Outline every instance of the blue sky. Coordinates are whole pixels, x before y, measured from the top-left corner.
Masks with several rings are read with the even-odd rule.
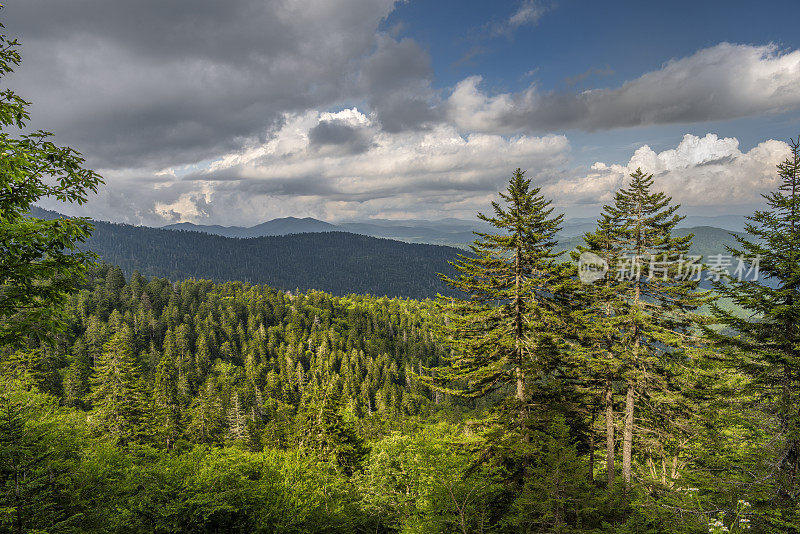
[[[500,92],[519,91],[535,82],[545,91],[576,91],[620,85],[660,66],[671,59],[689,56],[701,49],[712,47],[722,42],[757,45],[774,44],[781,49],[796,50],[800,47],[800,35],[796,23],[800,5],[792,0],[761,3],[749,1],[685,1],[653,2],[564,0],[557,2],[530,2],[541,10],[541,15],[533,22],[509,29],[507,22],[526,3],[517,1],[491,2],[467,0],[461,2],[435,1],[412,1],[400,3],[382,25],[386,31],[393,29],[423,44],[431,55],[435,88],[445,91],[467,76],[480,74],[489,89]],[[634,145],[648,144],[656,150],[667,149],[686,132],[704,136],[708,131],[738,138],[743,148],[750,148],[767,138],[785,139],[800,133],[800,112],[777,118],[773,116],[642,129],[627,129],[588,135],[573,131],[574,138],[595,158],[600,150],[609,157],[620,157]]]
[[[310,216],[332,221],[377,218],[469,218],[488,205],[516,167],[526,169],[536,185],[568,216],[594,216],[638,165],[657,176],[656,184],[693,214],[748,213],[760,205],[760,195],[775,187],[775,166],[786,154],[786,138],[800,134],[800,4],[796,1],[738,2],[658,2],[517,0],[501,2],[407,0],[170,0],[76,0],[68,5],[57,0],[11,0],[1,13],[8,32],[23,41],[23,66],[7,82],[33,103],[34,126],[54,131],[61,141],[79,149],[108,182],[99,196],[76,212],[110,220],[155,225],[181,221],[223,224],[253,224],[280,216]]]
[[[536,20],[511,28],[506,22],[526,4],[518,1],[498,1],[492,2],[469,0],[458,2],[428,0],[398,3],[393,11],[382,24],[384,31],[399,25],[403,35],[413,38],[423,45],[431,54],[438,88],[446,89],[468,75],[479,73],[493,80],[502,90],[520,90],[530,82],[529,71],[536,70],[534,77],[547,89],[588,89],[600,85],[616,86],[647,71],[656,69],[667,60],[686,56],[724,41],[742,44],[764,44],[772,42],[781,47],[796,49],[800,43],[795,17],[800,9],[794,0],[759,3],[748,1],[692,1],[640,2],[605,0],[601,2],[569,0],[554,2],[532,2],[542,13]],[[579,83],[568,85],[569,79],[583,75],[592,69],[609,69],[614,73],[589,76]]]

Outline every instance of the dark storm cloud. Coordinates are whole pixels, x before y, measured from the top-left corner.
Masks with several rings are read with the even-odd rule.
[[[443,117],[437,107],[437,99],[431,87],[433,75],[429,56],[415,41],[408,39],[397,40],[383,35],[379,41],[377,49],[366,61],[361,71],[360,82],[369,98],[384,131],[397,132],[416,129],[441,120]]]
[[[337,147],[351,154],[357,154],[362,153],[369,149],[371,145],[369,138],[362,128],[355,127],[343,121],[337,120],[324,120],[309,130],[308,136],[311,147],[319,147],[332,146]]]
[[[104,168],[155,167],[198,162],[262,139],[284,113],[331,105],[346,98],[373,98],[371,94],[360,95],[353,85],[362,64],[378,47],[377,25],[393,8],[393,1],[347,0],[330,1],[268,0],[146,0],[142,1],[74,0],[16,0],[1,12],[9,34],[19,37],[23,44],[23,64],[10,80],[12,87],[33,103],[33,126],[55,131],[60,141],[74,145],[86,155],[91,165]],[[387,88],[380,88],[374,102],[379,102]],[[398,76],[402,86],[414,86]]]
[[[360,135],[359,129],[352,126],[341,121],[323,121],[309,131],[309,138],[312,144],[330,144],[339,145],[348,144],[358,140]]]
[[[327,182],[320,181],[318,176],[309,176],[296,177],[280,179],[271,179],[267,180],[251,179],[244,180],[235,186],[234,189],[252,195],[285,196],[319,196],[327,198],[335,198],[339,193],[336,188]]]

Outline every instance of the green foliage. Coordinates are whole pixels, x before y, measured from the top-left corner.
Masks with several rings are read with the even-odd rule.
[[[638,170],[632,174],[629,187],[616,192],[614,205],[605,206],[596,232],[585,236],[586,246],[583,250],[595,253],[608,262],[608,272],[592,296],[597,317],[601,318],[602,336],[616,345],[613,352],[623,361],[621,371],[629,382],[643,382],[643,377],[637,375],[640,369],[655,368],[667,353],[690,346],[696,339],[694,326],[700,318],[691,313],[704,302],[703,295],[695,292],[699,283],[681,272],[681,259],[687,255],[693,236],[673,237],[673,230],[682,217],[676,214],[680,206],[671,204],[671,198],[660,192],[653,192],[654,177]]]
[[[479,214],[479,218],[500,230],[497,234],[477,233],[478,238],[471,247],[472,255],[462,255],[452,264],[459,273],[457,278],[441,277],[451,286],[461,292],[462,298],[441,298],[439,310],[443,317],[442,330],[452,351],[448,365],[433,370],[432,375],[422,378],[445,391],[468,397],[479,397],[509,385],[514,385],[516,400],[526,402],[526,378],[547,370],[556,351],[556,340],[562,320],[566,286],[570,281],[568,265],[555,261],[558,255],[553,252],[556,234],[563,215],[553,216],[550,201],[541,196],[539,188],[530,189],[530,180],[525,178],[523,170],[517,169],[510,181],[506,192],[499,193],[506,206],[493,202],[494,217]]]
[[[750,378],[750,385],[756,392],[752,403],[765,412],[763,422],[773,423],[765,428],[775,438],[769,451],[770,462],[759,469],[762,479],[768,480],[771,494],[762,496],[763,501],[753,503],[757,510],[770,510],[768,521],[780,529],[798,531],[797,504],[800,498],[800,393],[800,299],[797,292],[800,286],[800,140],[790,140],[791,156],[777,166],[780,183],[777,190],[765,196],[767,209],[754,212],[745,228],[754,238],[737,237],[738,246],[729,248],[732,255],[757,259],[761,278],[756,280],[728,277],[715,285],[718,293],[750,313],[745,316],[737,315],[716,304],[711,308],[718,321],[727,331],[707,330],[707,335],[728,353],[727,363]]]
[[[92,379],[91,402],[94,408],[91,419],[97,430],[122,445],[137,441],[140,437],[146,416],[144,394],[140,377],[133,353],[133,338],[131,329],[125,324],[104,346],[104,350],[95,368]]]
[[[584,456],[580,454],[576,445],[572,440],[570,430],[563,417],[555,417],[546,432],[539,432],[533,439],[533,445],[538,451],[533,465],[528,466],[524,486],[511,504],[509,516],[504,520],[506,525],[516,531],[527,532],[582,532],[592,520],[594,499],[589,476],[589,467]]]
[[[364,510],[386,526],[406,532],[482,532],[490,529],[495,519],[490,505],[501,489],[496,472],[489,467],[476,465],[474,451],[479,445],[479,438],[466,436],[447,426],[431,426],[412,436],[395,433],[374,444],[366,467],[357,481],[363,495]]]
[[[585,290],[586,303],[575,317],[578,321],[587,369],[596,377],[600,375],[605,391],[609,459],[607,465],[609,485],[613,482],[613,430],[608,418],[613,412],[614,383],[621,380],[626,393],[622,467],[624,480],[629,486],[632,474],[635,406],[645,400],[655,412],[667,410],[673,399],[670,394],[674,370],[685,362],[685,352],[700,343],[697,326],[701,320],[695,311],[708,299],[705,294],[697,291],[698,281],[687,275],[686,259],[693,236],[674,237],[673,231],[682,218],[676,213],[679,208],[664,193],[653,191],[654,178],[638,169],[631,176],[630,185],[616,193],[614,204],[605,206],[596,232],[584,235],[585,245],[578,251],[596,255],[606,263],[608,270],[603,278]],[[680,454],[659,439],[657,447],[663,464],[665,455]],[[654,420],[659,425],[663,420],[663,413]],[[680,448],[681,438],[673,441]]]
[[[354,472],[362,467],[362,463],[368,451],[363,439],[358,434],[353,423],[345,419],[341,411],[341,403],[329,396],[321,400],[312,399],[302,406],[295,420],[295,441],[301,449],[314,453],[324,460],[331,460],[332,465],[338,467],[348,476],[352,476]]]
[[[146,280],[135,273],[127,284],[118,267],[104,266],[94,269],[86,288],[69,298],[69,328],[54,347],[29,340],[32,351],[16,354],[6,350],[7,372],[28,373],[39,386],[62,397],[67,405],[90,410],[95,431],[122,443],[140,442],[170,449],[182,440],[206,444],[238,443],[255,452],[267,445],[287,447],[306,443],[308,451],[337,451],[341,467],[350,472],[358,466],[362,437],[401,427],[406,416],[425,416],[452,402],[411,379],[413,370],[438,364],[445,350],[434,338],[430,303],[361,296],[335,297],[320,292],[292,295],[264,287],[232,283],[216,285],[206,281],[188,281],[175,285],[164,279]]]
[[[27,384],[16,379],[0,378],[0,524],[5,532],[73,532],[83,513],[72,501],[71,475],[78,465],[78,449],[86,435],[84,422],[81,417],[58,407],[57,399],[28,388]]]
[[[32,205],[41,199],[50,198],[58,201],[83,204],[103,181],[97,174],[82,167],[84,160],[72,148],[53,145],[51,133],[40,131],[14,136],[9,130],[23,130],[28,120],[28,103],[9,89],[0,92],[0,345],[20,344],[23,337],[37,336],[48,339],[60,323],[58,314],[68,294],[82,279],[91,254],[79,251],[79,245],[88,239],[92,227],[88,220],[79,218],[74,219],[42,220],[27,216]],[[7,76],[20,64],[19,43],[0,33],[0,78]]]

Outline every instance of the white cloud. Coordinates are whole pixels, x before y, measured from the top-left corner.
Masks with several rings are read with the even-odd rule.
[[[179,213],[182,220],[221,220],[252,223],[264,217],[264,207],[269,206],[269,217],[303,214],[332,219],[360,216],[403,216],[410,213],[432,217],[458,215],[473,217],[476,210],[484,208],[518,166],[545,180],[554,180],[567,160],[570,145],[565,137],[548,135],[543,137],[518,136],[510,138],[492,134],[464,134],[450,125],[439,125],[422,132],[389,133],[380,129],[377,119],[353,108],[333,114],[314,111],[287,116],[282,126],[268,142],[245,151],[230,154],[213,162],[207,170],[188,176],[198,189],[184,192],[170,202],[161,202],[156,209],[159,214]],[[371,142],[366,150],[355,154],[347,150],[317,150],[308,134],[322,122],[340,121]]]
[[[111,171],[113,186],[103,188],[98,196],[82,207],[70,206],[69,213],[90,215],[105,220],[154,225],[180,221],[220,224],[252,225],[271,218],[287,216],[310,216],[332,221],[362,217],[434,219],[451,216],[472,219],[477,211],[485,211],[517,167],[523,168],[557,207],[573,214],[593,215],[602,205],[613,201],[614,192],[626,185],[630,174],[638,168],[655,175],[655,186],[692,211],[743,212],[761,204],[761,194],[774,190],[779,183],[775,166],[789,155],[787,143],[769,139],[744,152],[735,138],[722,138],[710,133],[702,137],[687,134],[674,148],[658,152],[646,145],[635,150],[627,162],[596,162],[587,170],[570,167],[570,142],[562,135],[508,137],[492,134],[466,134],[449,125],[440,125],[423,132],[388,133],[380,129],[375,118],[353,108],[334,113],[312,111],[288,116],[268,142],[215,160],[201,169],[189,170],[168,168],[155,177],[143,170]],[[319,151],[308,135],[320,122],[343,121],[371,142],[367,150],[355,154],[341,146]]]
[[[513,32],[522,27],[535,25],[548,10],[549,6],[544,5],[540,0],[522,0],[517,9],[506,19],[500,22],[495,22],[488,25],[489,33],[489,37],[507,36],[511,36]]]
[[[750,206],[761,203],[761,194],[774,190],[778,184],[776,165],[787,157],[789,150],[787,143],[774,140],[765,141],[746,152],[740,151],[738,139],[732,138],[721,138],[710,133],[701,138],[687,133],[676,148],[657,153],[645,145],[636,150],[628,162],[624,164],[595,163],[589,172],[575,179],[565,179],[547,186],[545,190],[563,204],[600,204],[612,202],[614,192],[627,183],[630,174],[638,168],[655,176],[655,188],[672,196],[675,201],[687,207]]]
[[[516,28],[524,25],[535,24],[540,19],[546,10],[540,3],[535,0],[524,0],[516,12],[509,18],[508,23],[509,27]]]
[[[647,73],[614,89],[595,89],[576,94],[566,93],[542,92],[534,85],[521,92],[490,95],[480,89],[482,78],[478,76],[469,77],[458,83],[446,103],[448,118],[462,129],[496,133],[550,131],[576,128],[590,131],[633,126],[722,120],[766,113],[777,113],[800,107],[800,50],[782,51],[773,45],[753,46],[722,43],[716,46],[698,51],[691,56],[667,62],[661,69]]]

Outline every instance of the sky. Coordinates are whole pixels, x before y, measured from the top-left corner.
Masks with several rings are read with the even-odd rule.
[[[761,195],[777,187],[776,165],[788,155],[787,139],[800,135],[800,1],[685,1],[656,2],[548,0],[473,1],[469,0],[77,0],[8,0],[0,13],[7,34],[20,40],[23,63],[2,82],[31,103],[31,127],[54,132],[56,143],[76,148],[107,183],[85,206],[42,204],[67,214],[155,226],[178,222],[250,226],[279,216],[312,217],[328,220],[471,218],[488,207],[519,167],[567,217],[595,217],[636,168],[655,175],[655,186],[682,204],[682,213],[696,215],[747,214],[762,205]]]

